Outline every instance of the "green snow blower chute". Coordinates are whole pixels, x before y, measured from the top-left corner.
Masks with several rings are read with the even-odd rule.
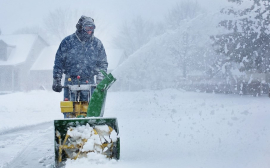
[[[66,99],[60,103],[61,111],[68,119],[54,120],[55,139],[55,162],[56,167],[62,167],[67,159],[71,159],[75,160],[82,157],[88,157],[93,153],[105,155],[108,158],[119,160],[120,156],[120,139],[118,136],[119,132],[117,120],[116,118],[103,118],[104,109],[107,91],[116,80],[112,75],[101,71],[105,78],[97,85],[80,85],[80,81],[78,85],[71,85],[63,86],[69,89],[70,97],[69,101]],[[88,93],[88,101],[80,101],[81,90]],[[75,100],[71,102],[71,93],[75,95]],[[80,80],[79,75],[76,79]],[[67,80],[71,82],[71,79]]]

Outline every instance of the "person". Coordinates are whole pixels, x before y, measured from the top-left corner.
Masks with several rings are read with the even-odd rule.
[[[64,85],[69,84],[68,78],[71,78],[72,84],[78,84],[78,82],[81,84],[94,84],[94,76],[96,76],[96,82],[97,84],[104,78],[100,70],[104,70],[106,73],[108,65],[106,53],[104,47],[102,43],[99,39],[94,36],[94,31],[96,27],[94,21],[91,17],[81,16],[81,17],[76,25],[76,32],[68,36],[62,40],[56,54],[55,59],[53,70],[53,82],[52,89],[56,92],[62,92],[62,87],[61,83],[62,75],[65,74],[65,80]],[[87,98],[88,93],[84,92],[81,92],[80,99],[82,101],[87,101],[88,97]],[[68,88],[64,88],[64,100],[69,99],[69,93]],[[70,101],[74,101],[74,95],[73,95]],[[77,76],[80,76],[80,81],[77,80]]]

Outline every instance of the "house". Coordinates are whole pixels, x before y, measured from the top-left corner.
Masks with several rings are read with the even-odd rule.
[[[15,91],[26,90],[30,90],[30,80],[29,72],[31,67],[34,63],[40,54],[44,47],[49,46],[40,36],[31,34],[24,34],[22,35],[0,35],[0,93],[9,93]]]
[[[37,90],[35,89],[51,90],[53,81],[53,69],[55,57],[57,51],[59,46],[54,45],[52,46],[48,46],[44,48],[38,58],[32,66],[30,70],[30,74],[31,78],[32,89]]]

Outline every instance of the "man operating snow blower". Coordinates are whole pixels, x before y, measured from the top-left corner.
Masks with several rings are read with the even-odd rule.
[[[120,157],[120,142],[117,118],[103,118],[104,109],[107,91],[116,80],[112,74],[107,74],[106,72],[108,65],[105,50],[101,41],[94,36],[94,31],[96,27],[92,18],[84,16],[82,16],[79,20],[76,26],[77,29],[75,33],[67,37],[62,41],[56,54],[53,72],[53,79],[54,77],[52,88],[55,92],[61,92],[64,87],[64,101],[60,102],[61,111],[66,119],[54,120],[55,138],[55,167],[62,167],[68,159],[75,160],[86,157],[91,157],[94,155],[100,155],[110,159],[114,159],[118,160]],[[62,74],[65,74],[65,83],[63,87],[61,84]],[[93,79],[96,74],[96,81]]]
[[[81,16],[81,17],[76,25],[76,32],[64,38],[60,45],[56,54],[54,65],[53,74],[53,82],[52,89],[56,92],[61,92],[62,88],[61,81],[63,72],[65,75],[65,86],[69,83],[68,79],[71,80],[72,84],[78,84],[79,81],[81,85],[82,84],[94,84],[94,77],[96,74],[96,83],[98,84],[104,78],[100,70],[107,71],[108,64],[107,62],[107,58],[104,47],[102,43],[99,39],[94,36],[94,31],[96,27],[94,21],[91,17]],[[80,100],[87,101],[88,93],[83,90],[80,94]],[[64,88],[64,100],[70,99],[69,92],[68,88]],[[70,98],[74,100],[74,94],[72,94]],[[80,80],[76,79],[79,75]]]

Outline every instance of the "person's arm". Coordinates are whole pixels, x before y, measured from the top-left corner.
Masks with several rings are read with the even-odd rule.
[[[63,40],[60,45],[58,49],[56,54],[55,59],[53,70],[53,82],[52,89],[56,92],[60,92],[62,91],[62,87],[61,83],[62,75],[64,71],[64,66],[65,54],[66,46],[64,40]]]

